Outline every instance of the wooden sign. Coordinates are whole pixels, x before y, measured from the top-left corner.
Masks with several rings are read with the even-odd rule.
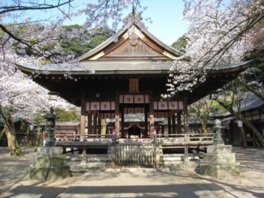
[[[133,103],[134,102],[133,97],[133,95],[124,95],[124,103],[129,104]]]
[[[90,110],[92,111],[96,110],[100,110],[100,103],[98,102],[91,102]]]
[[[158,104],[158,109],[161,110],[167,110],[168,108],[168,102],[166,101],[159,101]]]
[[[169,101],[169,110],[177,110],[178,109],[178,105],[177,101]]]
[[[169,110],[175,110],[173,111],[179,110],[183,110],[183,102],[181,101],[155,101],[154,100],[153,105],[154,110],[162,110],[160,111]]]
[[[119,103],[122,104],[145,104],[149,103],[149,95],[139,94],[128,94],[124,95],[119,95]]]
[[[139,104],[143,104],[144,102],[144,95],[135,95],[134,98],[134,103]]]
[[[111,109],[111,105],[110,104],[112,103],[108,102],[101,102],[100,106],[100,110],[110,110]]]
[[[115,109],[115,102],[113,101],[102,101],[100,102],[96,101],[92,101],[90,102],[86,102],[86,104],[85,108],[86,112],[91,111],[114,111]]]

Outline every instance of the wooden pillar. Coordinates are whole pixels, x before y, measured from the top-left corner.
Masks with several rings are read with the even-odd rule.
[[[149,127],[150,133],[150,137],[154,137],[156,134],[155,123],[155,119],[154,114],[150,114],[149,119],[149,123],[150,129]]]
[[[125,135],[124,130],[124,111],[121,111],[121,128],[120,135],[119,136],[123,138],[124,138]]]
[[[119,137],[120,135],[120,115],[121,114],[117,113],[115,115],[115,124],[116,136]]]
[[[148,114],[146,108],[144,108],[144,115],[145,121],[144,125],[145,123],[145,128],[144,133],[142,137],[146,138],[148,135]]]
[[[98,133],[98,137],[101,137],[101,116],[99,112],[97,114],[97,122],[98,128],[97,126]]]
[[[189,122],[188,111],[188,107],[187,98],[185,98],[183,102],[183,111],[184,121],[184,125],[185,133],[188,133],[189,131]]]
[[[156,134],[155,123],[154,110],[154,106],[152,97],[150,95],[149,102],[149,133],[150,137],[154,137]]]
[[[88,112],[88,129],[87,136],[89,137],[90,134],[92,134],[92,113],[90,112]]]
[[[85,132],[85,116],[86,106],[85,93],[83,92],[81,96],[81,110],[80,125],[80,141],[83,141],[84,140]]]
[[[181,111],[180,111],[178,112],[177,113],[177,132],[178,134],[182,133],[181,124]]]
[[[176,128],[175,123],[176,117],[175,116],[175,112],[173,112],[172,115],[172,134],[176,134]]]
[[[170,112],[167,113],[168,125],[168,133],[170,137],[171,134],[171,116]]]
[[[120,93],[116,92],[115,103],[115,128],[116,136],[119,137],[120,135],[120,116],[119,101],[119,94]]]
[[[81,115],[80,122],[80,141],[83,141],[85,137],[85,115]]]
[[[96,135],[97,133],[97,116],[95,111],[93,114],[93,134]]]

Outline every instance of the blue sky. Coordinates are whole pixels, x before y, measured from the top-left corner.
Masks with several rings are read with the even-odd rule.
[[[142,0],[142,5],[146,5],[148,8],[143,15],[143,17],[151,17],[151,18],[153,22],[152,24],[147,24],[149,31],[157,37],[162,41],[167,44],[170,45],[186,32],[186,26],[182,20],[182,16],[184,5],[184,3],[180,0]]]
[[[141,0],[142,7],[147,7],[143,14],[143,18],[151,17],[152,23],[147,21],[143,21],[147,27],[150,32],[163,42],[168,45],[170,45],[186,32],[186,26],[182,20],[182,16],[184,5],[183,0]],[[25,17],[30,16],[34,20],[52,20],[59,13],[56,9],[52,11],[50,10],[45,12],[43,11],[36,11],[24,12],[23,14]],[[82,8],[86,2],[96,2],[96,0],[75,0],[72,5],[72,11],[75,12]],[[77,24],[75,23],[81,24],[84,22],[85,16],[80,17],[76,17],[71,19],[73,20],[67,22],[67,24]],[[129,8],[130,9],[123,12],[125,17],[133,8]],[[9,4],[13,1],[9,0],[6,0],[4,4]],[[18,16],[17,19],[19,21],[22,19]],[[47,0],[47,2],[53,2],[53,0]],[[67,7],[64,9],[66,10],[69,8]]]
[[[183,0],[141,0],[142,7],[147,7],[143,14],[143,18],[151,17],[152,23],[145,21],[144,22],[150,32],[163,42],[168,45],[170,45],[186,32],[186,26],[182,20],[182,16],[184,5]],[[83,24],[85,16],[80,17],[72,18],[72,20],[67,22],[67,24],[72,24],[76,23]],[[73,5],[75,9],[80,9],[85,2],[86,1],[81,0],[77,0]],[[128,8],[131,9],[124,12],[125,17],[129,11],[130,12],[132,8]]]

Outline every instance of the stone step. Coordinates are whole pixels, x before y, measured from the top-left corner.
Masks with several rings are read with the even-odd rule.
[[[91,155],[86,155],[85,157],[87,162],[105,162],[111,160],[110,156],[106,154],[98,155],[99,154],[95,154]],[[81,161],[85,158],[84,157],[83,155],[76,155],[72,156],[67,156],[66,158],[70,161],[77,161],[75,162]]]
[[[183,154],[163,154],[163,158],[162,156],[164,162],[171,161],[181,161],[184,156]]]

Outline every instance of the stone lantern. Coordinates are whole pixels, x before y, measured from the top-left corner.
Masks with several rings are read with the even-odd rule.
[[[47,113],[45,117],[46,121],[46,127],[48,134],[48,138],[45,146],[50,147],[54,146],[54,140],[55,142],[54,133],[55,126],[56,114],[55,115],[54,110],[52,106],[50,109],[50,112]]]
[[[239,165],[236,161],[235,153],[232,153],[232,146],[230,145],[225,145],[223,139],[222,140],[221,128],[222,130],[221,121],[219,120],[215,120],[214,132],[214,138],[213,145],[208,146],[207,149],[207,153],[204,154],[202,159],[200,163],[200,174],[218,177],[223,177],[231,175],[238,175],[240,171],[239,169]]]
[[[48,133],[48,138],[45,147],[40,147],[36,156],[33,162],[30,166],[29,175],[30,173],[30,178],[36,179],[44,181],[48,180],[52,180],[65,178],[71,176],[70,166],[67,163],[66,157],[62,155],[62,149],[58,147],[55,147],[55,143],[54,132],[56,116],[54,112],[54,110],[51,106],[50,111],[45,115],[46,120],[46,129]]]
[[[215,133],[214,134],[214,139],[213,144],[215,145],[224,144],[224,142],[222,136],[222,131],[221,133],[222,128],[221,121],[218,119],[216,119],[214,125],[215,125],[214,128]]]

